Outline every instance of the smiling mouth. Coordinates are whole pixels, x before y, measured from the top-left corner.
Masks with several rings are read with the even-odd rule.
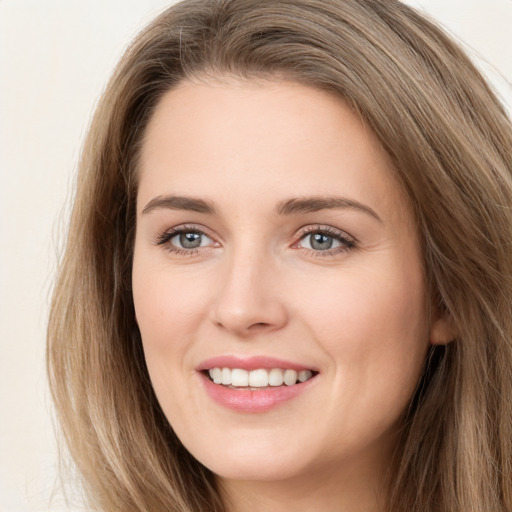
[[[279,369],[281,368],[247,370],[236,368],[225,368],[215,367],[204,372],[212,383],[234,389],[258,390],[284,386],[291,386],[305,382],[315,377],[318,372],[310,370],[302,370],[298,371],[291,369]]]

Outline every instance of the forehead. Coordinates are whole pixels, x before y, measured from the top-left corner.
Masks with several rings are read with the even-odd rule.
[[[251,199],[262,201],[280,200],[278,196],[290,196],[348,194],[369,202],[403,202],[398,185],[393,177],[391,160],[376,138],[344,100],[332,93],[294,82],[268,82],[227,79],[200,83],[183,82],[164,95],[147,127],[140,160],[140,203],[150,200],[152,196],[165,193],[200,195],[213,200],[236,199],[243,203]]]

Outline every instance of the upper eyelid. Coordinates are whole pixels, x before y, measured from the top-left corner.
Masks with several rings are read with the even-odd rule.
[[[216,240],[209,232],[207,228],[203,226],[194,224],[181,224],[176,226],[171,227],[158,232],[154,239],[155,245],[163,245],[167,243],[175,236],[180,234],[184,232],[196,232],[202,234],[210,239],[215,242]]]
[[[205,226],[198,224],[190,224],[186,223],[182,224],[165,229],[161,231],[161,235],[170,234],[178,234],[184,232],[195,232],[203,234],[211,238],[213,238],[212,231]]]
[[[357,238],[352,235],[348,232],[344,230],[328,225],[316,224],[309,224],[300,228],[296,233],[296,237],[301,237],[312,233],[319,232],[323,232],[335,236],[337,235],[343,238],[351,239],[350,240],[355,243],[359,243],[358,242]]]

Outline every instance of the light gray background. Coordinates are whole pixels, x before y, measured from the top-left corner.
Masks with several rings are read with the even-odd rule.
[[[82,140],[95,104],[118,58],[136,32],[172,2],[160,0],[0,0],[0,403],[0,512],[31,512],[79,510],[74,504],[65,505],[56,488],[57,470],[56,444],[52,426],[51,404],[48,397],[44,365],[45,328],[51,287],[58,254],[63,242],[75,170]],[[409,0],[411,4],[424,8],[467,45],[470,52],[492,81],[506,104],[512,107],[512,0]]]

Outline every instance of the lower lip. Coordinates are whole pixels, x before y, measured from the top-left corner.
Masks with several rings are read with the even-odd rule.
[[[266,412],[298,396],[308,389],[317,376],[310,379],[305,382],[289,386],[266,387],[259,390],[241,389],[235,389],[214,383],[207,377],[201,373],[202,380],[207,394],[218,404],[226,408],[240,412],[247,413],[261,413]]]

